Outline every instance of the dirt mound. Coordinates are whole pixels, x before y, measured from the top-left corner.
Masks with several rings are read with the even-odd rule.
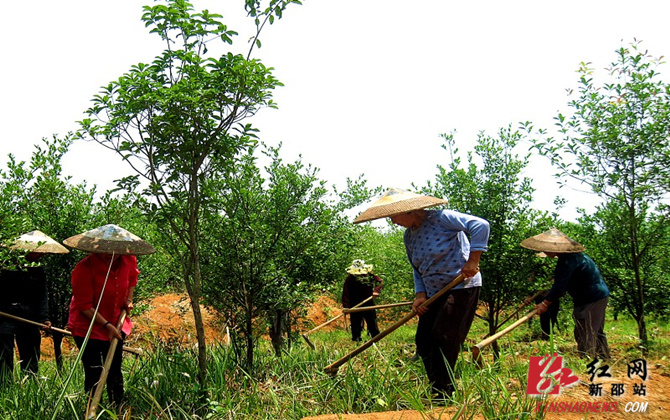
[[[325,296],[319,296],[309,307],[307,310],[307,314],[301,323],[301,330],[305,331],[311,329],[328,321],[342,314],[342,310],[339,304],[329,297]],[[330,331],[344,327],[342,316],[339,321],[335,321],[321,328],[319,331]]]
[[[125,346],[151,351],[160,345],[175,349],[197,346],[197,339],[194,320],[188,296],[184,294],[171,294],[158,295],[147,302],[149,308],[138,315],[132,317],[134,327],[132,332],[125,342]],[[209,345],[215,342],[228,343],[228,336],[225,323],[212,311],[201,305],[206,340]],[[53,341],[49,338],[42,340],[41,351],[41,357],[45,360],[53,360],[54,356]],[[67,336],[63,341],[62,348],[63,354],[68,354],[75,349],[74,341]]]
[[[126,346],[150,351],[159,346],[166,346],[174,349],[192,347],[198,345],[194,320],[189,298],[186,294],[169,293],[157,296],[145,303],[149,307],[138,315],[132,316],[134,326],[131,334],[125,342]],[[302,321],[300,326],[302,331],[310,329],[341,314],[341,307],[332,299],[325,296],[319,296],[307,309],[307,315]],[[227,343],[229,339],[225,322],[213,310],[201,305],[201,310],[207,343],[211,344],[216,342]],[[47,360],[52,360],[54,356],[53,343],[52,339],[43,339],[42,344],[42,359]],[[62,350],[64,354],[68,354],[74,349],[74,343],[71,338],[67,338],[63,341]],[[343,320],[325,326],[320,330],[329,331],[344,327]]]
[[[197,346],[197,340],[194,319],[189,299],[186,294],[169,293],[157,296],[146,302],[148,309],[137,315],[132,316],[134,326],[133,331],[125,342],[126,346],[150,351],[160,345],[176,349]],[[320,296],[308,307],[306,316],[301,323],[301,330],[310,329],[342,313],[336,302],[327,296]],[[213,311],[206,307],[201,305],[201,311],[204,323],[206,340],[209,345],[216,342],[227,343],[229,339],[225,322]],[[50,338],[42,340],[41,357],[45,360],[53,360],[54,356],[53,342]],[[66,337],[62,345],[63,354],[69,354],[75,347],[72,339]],[[323,332],[343,327],[342,322],[335,322],[323,328]]]
[[[193,313],[188,296],[184,294],[166,294],[155,297],[148,302],[149,309],[133,318],[134,328],[132,333],[126,343],[129,346],[151,349],[158,345],[163,345],[178,348],[193,346],[197,345],[197,338]],[[217,342],[228,343],[228,336],[225,323],[211,310],[201,305],[200,309],[202,315],[205,332],[205,338],[208,345]]]

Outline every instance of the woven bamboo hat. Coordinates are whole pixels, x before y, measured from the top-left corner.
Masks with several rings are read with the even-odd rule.
[[[447,200],[442,199],[430,196],[416,194],[403,190],[391,188],[380,198],[371,205],[368,209],[364,211],[355,219],[353,223],[359,223],[363,222],[391,216],[438,205],[446,204]]]
[[[68,238],[63,241],[64,244],[76,249],[88,252],[97,253],[132,255],[145,255],[154,253],[155,249],[147,242],[126,230],[114,224],[108,224]]]
[[[10,249],[19,250],[23,250],[35,253],[64,254],[69,253],[69,250],[56,241],[39,230],[35,230],[30,232],[29,232],[22,235],[13,241],[12,245],[9,246]]]
[[[528,238],[521,242],[521,246],[528,249],[539,252],[566,253],[576,253],[586,251],[584,246],[568,237],[563,233],[554,227],[551,228],[551,229],[538,235]]]

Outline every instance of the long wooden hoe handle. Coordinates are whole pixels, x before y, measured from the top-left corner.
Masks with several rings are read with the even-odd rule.
[[[34,325],[63,334],[63,335],[72,336],[71,331],[54,327],[49,327],[45,324],[23,318],[10,314],[0,311],[0,316],[4,317],[18,321]],[[135,348],[124,346],[123,349],[125,352],[129,352],[139,356],[143,354],[143,350],[140,348]]]
[[[106,356],[102,371],[99,379],[96,385],[95,392],[88,409],[86,417],[88,419],[92,419],[96,417],[96,413],[106,382],[110,367],[112,363],[115,351],[119,341],[116,337],[112,338],[108,352]],[[117,326],[117,330],[120,331],[126,318],[127,313],[125,309],[122,309]]]
[[[15,320],[21,322],[27,323],[58,332],[65,335],[73,335],[70,331],[53,327],[49,327],[45,324],[30,320],[23,318],[10,314],[4,312],[0,312],[0,316]]]
[[[413,310],[403,318],[362,345],[333,363],[325,367],[324,370],[327,374],[332,375],[336,374],[340,366],[352,358],[361,353],[372,345],[400,327],[417,315],[416,311]],[[429,299],[424,302],[420,307],[427,307],[448,291],[465,280],[464,274],[461,274]]]
[[[414,302],[408,301],[410,302],[402,302],[398,303],[386,304],[374,306],[368,306],[357,308],[346,308],[341,311],[346,314],[361,312],[372,310],[390,308],[410,305]]]
[[[307,343],[314,351],[315,347],[307,337],[308,335],[329,324],[337,320],[346,314],[343,311],[342,313],[331,319],[302,334],[302,336],[306,343]],[[375,296],[370,296],[352,308],[356,308],[371,300]]]
[[[543,290],[540,290],[528,299],[528,303],[522,303],[515,311],[502,321],[500,322],[495,326],[494,331],[497,331],[500,327],[506,323],[519,312],[524,308],[530,305],[534,299],[542,293],[543,293]],[[492,334],[488,333],[485,337],[482,338],[484,339],[490,336]]]
[[[485,339],[479,343],[472,347],[472,351],[473,359],[477,364],[481,366],[480,352],[482,349],[498,339],[499,338],[505,335],[529,320],[538,313],[536,308],[529,313],[512,324],[503,330]]]
[[[344,313],[344,309],[342,313],[327,321],[304,333],[303,336],[304,336],[308,335],[329,324],[344,316],[345,312]],[[371,300],[375,296],[370,296],[358,304],[351,308],[357,308]]]

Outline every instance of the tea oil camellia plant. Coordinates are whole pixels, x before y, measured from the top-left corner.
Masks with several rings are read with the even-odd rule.
[[[269,68],[251,57],[254,45],[260,46],[259,35],[265,24],[281,17],[286,6],[297,1],[246,1],[245,8],[255,19],[257,31],[247,57],[229,52],[218,56],[208,56],[210,42],[218,39],[224,44],[231,44],[236,33],[221,22],[222,16],[207,11],[195,12],[191,3],[180,0],[173,0],[145,7],[142,19],[150,30],[165,42],[165,51],[151,62],[134,65],[128,72],[102,88],[87,111],[87,118],[81,121],[80,137],[93,140],[118,153],[138,174],[122,181],[127,185],[147,185],[143,191],[147,199],[146,211],[150,211],[171,246],[169,250],[178,257],[195,320],[198,344],[198,379],[202,386],[206,386],[207,350],[200,306],[201,302],[202,276],[200,240],[203,235],[201,217],[208,209],[210,191],[205,187],[213,178],[224,178],[235,171],[236,156],[255,142],[255,129],[243,121],[263,107],[273,107],[272,90],[280,84]]]
[[[279,148],[265,147],[262,151],[271,162],[264,168],[260,168],[253,149],[237,164],[237,172],[224,179],[212,181],[210,187],[219,193],[212,194],[214,211],[204,217],[209,235],[203,238],[204,270],[210,280],[204,284],[208,303],[220,312],[232,327],[233,348],[242,365],[251,370],[254,365],[254,353],[259,337],[267,331],[263,328],[266,324],[275,353],[280,356],[296,333],[296,311],[305,307],[314,291],[339,279],[342,261],[339,256],[344,254],[346,245],[352,240],[354,228],[340,210],[338,202],[330,198],[323,182],[317,178],[317,170],[300,162],[285,163],[279,156]]]
[[[666,246],[666,227],[670,213],[667,200],[670,195],[670,86],[660,78],[659,67],[662,62],[641,49],[638,41],[627,47],[621,47],[616,52],[617,60],[608,68],[612,80],[597,84],[590,66],[583,62],[579,69],[579,88],[568,105],[573,110],[569,115],[559,114],[555,119],[561,137],[548,137],[542,129],[535,140],[535,148],[550,159],[560,180],[574,179],[590,187],[604,202],[593,217],[598,219],[597,224],[615,258],[605,256],[601,269],[609,287],[625,291],[626,304],[622,305],[638,323],[638,335],[642,345],[646,346],[648,335],[645,318],[647,290],[658,270],[654,268]]]
[[[531,282],[542,271],[542,261],[532,253],[520,247],[519,243],[524,239],[550,227],[551,221],[547,215],[530,208],[533,190],[529,179],[521,176],[528,163],[528,156],[518,157],[516,150],[522,137],[521,133],[508,128],[500,129],[497,136],[489,136],[482,132],[478,136],[474,151],[468,154],[466,166],[462,169],[460,157],[454,155],[459,151],[454,149],[454,138],[452,134],[442,135],[445,140],[444,148],[452,154],[450,164],[446,167],[438,166],[439,171],[433,186],[429,184],[426,191],[448,199],[450,208],[486,219],[490,224],[489,250],[483,254],[480,267],[484,277],[481,298],[487,310],[483,316],[489,327],[489,334],[495,333],[505,309],[519,307],[531,289],[541,286]],[[497,341],[493,345],[497,352]]]
[[[83,184],[71,185],[70,178],[62,175],[61,161],[72,142],[72,135],[63,137],[44,138],[35,148],[29,162],[18,162],[10,155],[6,171],[0,171],[0,188],[3,192],[0,212],[8,212],[12,215],[3,219],[1,224],[6,231],[2,233],[2,239],[12,239],[28,231],[39,230],[58,241],[91,228],[98,208],[94,203],[95,188]],[[47,255],[39,261],[46,271],[49,311],[49,319],[55,327],[63,328],[67,324],[69,303],[71,298],[70,273],[82,255],[77,252],[70,252],[69,254]],[[62,367],[61,352],[62,334],[52,331],[57,365]],[[23,257],[14,251],[14,257]],[[15,224],[7,224],[14,219]],[[0,252],[7,251],[0,247]]]

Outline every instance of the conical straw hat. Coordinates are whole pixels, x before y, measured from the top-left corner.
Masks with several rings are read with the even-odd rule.
[[[352,265],[347,268],[346,271],[348,274],[359,275],[364,275],[373,272],[373,264],[366,264],[364,260],[357,259],[352,262]]]
[[[391,188],[381,197],[355,219],[353,223],[359,223],[363,222],[391,216],[429,207],[446,204],[447,200],[442,199],[430,196],[420,195],[403,190]]]
[[[155,253],[155,249],[147,242],[126,230],[114,224],[108,224],[68,238],[63,241],[64,244],[76,249],[88,252],[98,253],[134,255],[143,255]]]
[[[566,253],[576,253],[585,251],[585,247],[579,243],[571,239],[554,227],[549,230],[538,235],[528,238],[521,242],[521,246],[528,249],[539,252]]]
[[[39,230],[35,230],[30,232],[26,233],[15,239],[12,245],[10,245],[10,249],[21,250],[37,253],[64,254],[69,253],[69,250],[56,241]]]

